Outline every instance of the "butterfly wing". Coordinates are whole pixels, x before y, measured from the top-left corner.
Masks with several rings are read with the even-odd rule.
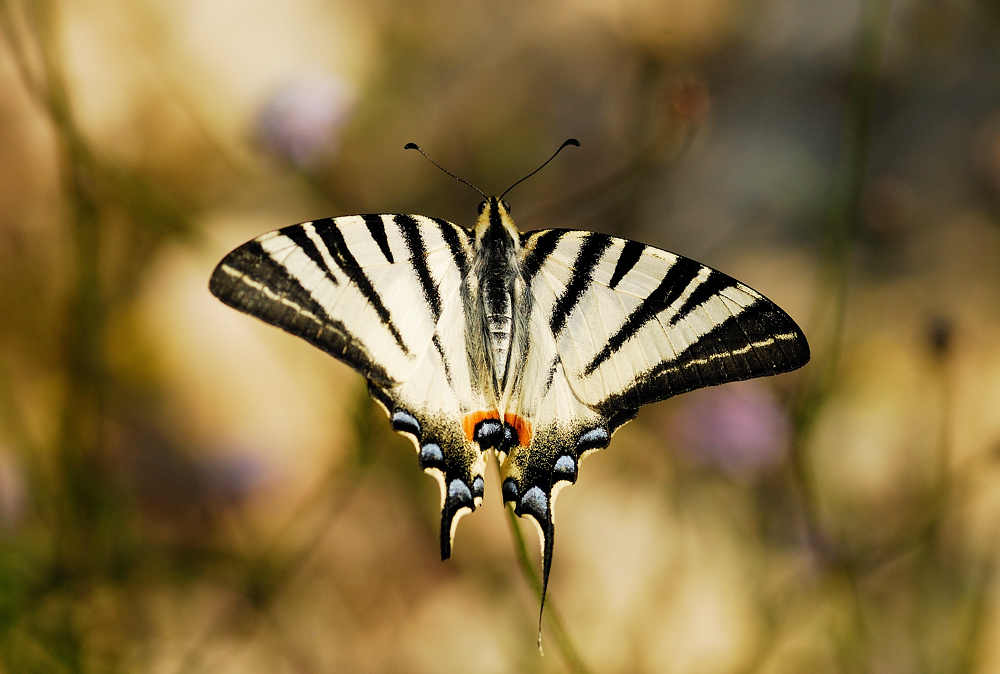
[[[576,481],[579,463],[587,454],[606,447],[616,429],[633,418],[640,406],[697,388],[793,370],[807,363],[810,351],[801,330],[787,314],[757,292],[723,274],[691,260],[644,244],[590,232],[566,230],[543,230],[523,235],[522,270],[530,292],[530,345],[521,386],[509,405],[522,426],[531,428],[530,437],[510,447],[501,471],[505,501],[514,501],[516,514],[530,516],[542,530],[543,578],[548,579],[554,529],[554,499],[560,488]]]
[[[537,310],[545,312],[572,389],[585,404],[609,416],[698,388],[795,370],[809,361],[809,347],[801,330],[784,311],[756,291],[728,276],[692,260],[641,243],[595,233],[567,230],[543,230],[525,235],[525,264]]]
[[[221,261],[211,277],[210,291],[226,304],[302,338],[351,366],[368,379],[370,393],[388,412],[394,429],[414,441],[422,469],[439,479],[442,493],[441,557],[448,558],[458,517],[482,504],[485,455],[464,429],[461,421],[472,410],[487,406],[480,393],[471,390],[465,332],[465,315],[460,291],[472,252],[467,231],[445,221],[416,215],[343,216],[301,224],[268,233],[234,250]]]

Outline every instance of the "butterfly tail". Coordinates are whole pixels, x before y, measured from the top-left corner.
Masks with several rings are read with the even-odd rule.
[[[446,504],[441,513],[441,524],[440,539],[441,557],[442,561],[449,559],[451,555],[453,536],[453,526],[456,520],[456,515]]]
[[[539,652],[543,654],[542,647],[542,624],[546,597],[553,554],[554,544],[554,523],[550,515],[542,521],[537,520],[542,533],[542,580],[539,615],[537,641]]]

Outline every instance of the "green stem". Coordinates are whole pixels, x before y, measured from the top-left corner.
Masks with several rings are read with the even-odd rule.
[[[63,60],[59,46],[56,4],[49,0],[38,0],[20,5],[24,21],[15,22],[13,16],[15,4],[7,0],[4,7],[3,25],[5,37],[16,45],[15,56],[23,60],[31,44],[40,57],[41,70],[36,75],[25,61],[18,66],[22,76],[52,124],[59,145],[61,170],[67,205],[72,274],[66,299],[61,359],[65,390],[61,413],[61,425],[56,442],[53,509],[59,530],[55,532],[62,563],[70,567],[87,566],[94,555],[82,556],[80,551],[88,549],[79,538],[93,528],[99,502],[106,497],[94,471],[99,450],[104,403],[105,377],[104,357],[105,307],[100,274],[101,225],[97,194],[98,170],[96,161],[74,119],[69,94],[62,73]]]
[[[843,113],[838,164],[834,174],[820,257],[820,271],[817,296],[810,330],[816,356],[810,377],[799,396],[795,411],[796,437],[792,465],[811,535],[823,537],[816,508],[815,483],[806,455],[804,442],[817,412],[831,391],[840,362],[850,276],[850,264],[861,222],[861,207],[871,140],[871,127],[875,109],[890,0],[865,0],[861,6],[858,29],[852,51]],[[838,640],[837,651],[839,658],[850,669],[863,663],[870,641],[864,614],[864,601],[851,563],[840,563],[827,571],[832,577],[842,570],[849,585],[854,609],[851,627]]]
[[[803,445],[816,413],[830,392],[838,369],[846,310],[850,263],[860,223],[860,212],[866,167],[870,145],[870,128],[874,110],[890,0],[867,0],[862,6],[848,77],[841,131],[839,161],[833,179],[819,262],[820,271],[810,333],[815,355],[810,376],[799,395],[794,412],[796,436],[792,457],[792,466],[812,528],[817,521],[814,505],[814,482]]]
[[[812,321],[813,340],[819,347],[808,389],[800,400],[798,414],[803,421],[808,421],[831,386],[839,364],[851,259],[861,220],[861,205],[871,138],[870,129],[874,113],[890,0],[868,0],[863,4],[849,72],[842,123],[838,166],[834,175],[820,258],[820,276],[819,291]]]

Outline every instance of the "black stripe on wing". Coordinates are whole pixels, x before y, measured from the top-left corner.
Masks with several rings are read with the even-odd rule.
[[[463,237],[469,236],[465,233],[460,231],[457,226],[445,220],[438,218],[430,218],[434,223],[438,225],[443,239],[448,246],[458,268],[461,276],[464,280],[468,272],[467,243],[463,242]]]
[[[563,293],[556,302],[550,317],[550,327],[554,336],[558,337],[563,328],[570,314],[593,281],[593,270],[600,261],[612,242],[612,238],[599,234],[591,234],[586,237],[577,254],[570,279]]]
[[[548,258],[554,251],[562,237],[566,235],[569,230],[546,230],[540,233],[535,232],[522,235],[522,242],[526,244],[531,243],[524,260],[522,268],[525,282],[530,286],[534,277]]]
[[[616,263],[615,269],[609,283],[610,289],[615,289],[617,285],[632,268],[637,264],[646,248],[646,245],[632,240],[626,240],[622,250]]]
[[[733,278],[712,269],[707,278],[694,289],[670,319],[669,324],[673,325],[685,318],[695,309],[728,288],[736,287],[737,283]]]
[[[383,325],[406,356],[411,354],[410,350],[400,334],[381,298],[363,269],[357,262],[346,243],[341,231],[331,219],[313,222],[314,229],[327,246],[331,256],[365,298],[374,311]]]
[[[616,353],[650,321],[655,319],[658,314],[679,298],[704,267],[688,258],[678,257],[676,262],[669,268],[661,282],[626,319],[616,333],[612,335],[602,350],[596,354],[584,370],[584,376],[588,376]]]
[[[725,320],[703,335],[675,358],[661,362],[636,377],[632,385],[595,405],[603,414],[610,415],[621,409],[632,409],[702,387],[791,371],[806,364],[810,357],[809,347],[801,330],[785,312],[766,299],[759,299],[740,313]]]
[[[374,214],[366,214],[361,216],[363,219],[370,234],[384,256],[388,263],[393,263],[394,259],[389,244],[387,234],[385,230],[385,222],[382,215]]]
[[[419,281],[423,295],[431,309],[436,324],[441,314],[441,298],[437,287],[431,277],[426,258],[426,249],[417,223],[412,217],[407,215],[398,214],[393,216],[395,224],[399,227],[410,254],[410,261]]]
[[[332,319],[292,275],[267,253],[257,241],[252,241],[229,253],[215,269],[209,283],[210,292],[227,305],[302,338],[315,346],[366,374],[369,381],[379,386],[390,386],[396,383],[365,349],[359,340],[353,336],[342,322]]]
[[[281,234],[289,239],[299,247],[319,269],[327,271],[327,265],[320,251],[301,225],[297,225],[284,228],[281,230]],[[335,285],[340,284],[334,275],[327,273],[327,276]]]

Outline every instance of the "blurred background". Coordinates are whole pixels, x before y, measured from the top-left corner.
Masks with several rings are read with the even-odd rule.
[[[513,0],[0,0],[0,668],[1,672],[314,672],[927,673],[1000,671],[1000,229],[1000,6],[993,0]],[[438,560],[438,487],[367,397],[362,377],[305,343],[225,307],[206,291],[210,271],[227,251],[265,231],[313,218],[362,212],[418,212],[471,226],[480,197],[402,146],[416,141],[448,169],[495,194],[532,170],[569,136],[583,141],[508,196],[520,228],[575,227],[635,238],[697,259],[737,277],[776,301],[803,326],[813,348],[813,363],[795,373],[695,392],[644,409],[561,495],[543,658],[535,647],[538,554],[534,528],[510,529],[492,472],[485,507],[460,523],[452,560]]]

